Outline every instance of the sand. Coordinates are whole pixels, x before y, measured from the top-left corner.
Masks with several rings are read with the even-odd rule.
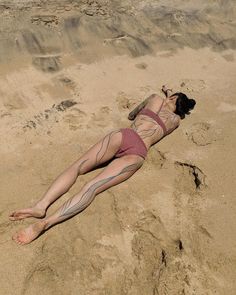
[[[15,295],[45,294],[50,295],[124,295],[236,295],[236,254],[235,145],[236,103],[235,98],[236,60],[236,6],[234,1],[78,1],[2,1],[0,3],[0,131],[1,179],[0,244],[1,261],[0,280],[0,294]],[[151,148],[144,166],[129,180],[99,195],[87,209],[77,216],[51,229],[31,244],[19,247],[10,237],[18,230],[32,223],[34,219],[15,222],[8,221],[8,214],[16,209],[28,206],[38,200],[56,176],[110,130],[130,125],[127,116],[131,109],[151,93],[161,94],[160,88],[164,84],[184,92],[197,101],[196,107],[176,131]],[[80,189],[82,185],[97,174],[98,170],[89,174],[81,176],[71,190],[49,208],[48,215]]]

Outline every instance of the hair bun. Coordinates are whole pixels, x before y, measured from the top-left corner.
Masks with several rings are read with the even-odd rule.
[[[177,96],[176,104],[176,108],[175,113],[180,116],[181,119],[183,119],[185,118],[185,114],[190,114],[190,109],[191,111],[194,107],[196,103],[197,102],[193,99],[190,99],[183,93],[182,94],[181,92],[173,94]]]
[[[197,102],[193,99],[189,99],[188,102],[188,107],[191,109],[193,109],[196,103]]]

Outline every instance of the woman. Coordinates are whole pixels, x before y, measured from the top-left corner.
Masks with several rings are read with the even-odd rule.
[[[172,90],[163,85],[162,90],[165,94],[166,98],[164,99],[155,94],[152,95],[139,105],[130,113],[128,118],[134,121],[130,128],[125,128],[113,131],[92,147],[80,158],[61,174],[57,178],[52,184],[44,195],[42,199],[33,207],[16,211],[9,216],[10,220],[19,220],[30,217],[43,218],[39,221],[20,231],[12,237],[19,244],[26,244],[32,241],[45,231],[56,224],[70,218],[83,210],[94,200],[95,196],[105,190],[126,180],[134,174],[142,165],[150,147],[179,126],[180,120],[184,118],[195,105],[195,100],[188,98],[184,93],[178,93],[172,94]],[[75,195],[66,202],[52,215],[45,218],[47,208],[57,199],[69,190],[76,180],[78,176],[88,172],[111,159],[112,160],[106,168],[84,186],[79,193]]]

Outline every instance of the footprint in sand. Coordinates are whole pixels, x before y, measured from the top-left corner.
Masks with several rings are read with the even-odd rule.
[[[147,68],[148,66],[146,63],[142,62],[143,63],[139,63],[134,66],[138,68],[138,69],[142,69],[143,70]]]
[[[194,92],[200,92],[205,89],[206,85],[205,81],[201,79],[195,79],[197,80],[191,79],[183,79],[182,81],[181,79],[180,85],[183,91]]]
[[[60,75],[56,77],[51,80],[56,84],[58,84],[58,82],[64,87],[69,88],[67,89],[75,90],[76,88],[76,83],[69,77],[64,75]]]
[[[192,141],[195,144],[199,146],[205,146],[211,144],[216,141],[219,137],[220,133],[220,130],[215,128],[213,128],[211,124],[206,122],[200,122],[192,125],[192,126],[186,133],[188,137],[188,139]]]
[[[27,104],[24,100],[24,97],[23,97],[18,94],[16,94],[12,96],[5,96],[7,95],[2,96],[3,101],[3,105],[7,108],[6,109],[10,111],[19,110],[27,108]]]
[[[57,104],[53,104],[51,108],[47,109],[42,112],[35,115],[34,116],[32,119],[27,121],[23,126],[23,130],[25,131],[28,129],[35,129],[40,126],[44,126],[43,125],[47,123],[44,123],[50,119],[52,120],[54,117],[55,122],[58,122],[58,113],[60,112],[64,112],[68,109],[72,107],[78,103],[72,100],[64,100]]]
[[[148,154],[147,161],[148,164],[149,162],[149,165],[154,165],[156,169],[157,168],[162,168],[162,167],[164,164],[166,160],[165,156],[166,155],[155,148],[157,147],[153,147]]]
[[[100,113],[105,114],[109,114],[111,110],[109,107],[105,106],[100,108]]]
[[[23,288],[21,294],[27,295],[31,295],[35,294],[35,290],[40,290],[41,294],[55,294],[62,295],[62,291],[60,289],[59,285],[56,283],[58,279],[58,276],[54,269],[50,266],[44,263],[39,263],[38,265],[34,266],[33,267],[29,272],[26,277],[24,281]]]
[[[7,112],[2,110],[0,110],[0,118],[9,117],[7,116],[12,116],[12,113],[11,112]]]
[[[116,101],[118,105],[119,110],[121,111],[125,110],[129,109],[128,110],[132,108],[137,102],[133,99],[131,98],[123,92],[119,92],[117,97],[116,100]]]
[[[166,231],[165,226],[162,222],[159,216],[155,215],[152,211],[146,210],[141,213],[139,219],[134,226],[135,232],[134,236],[132,240],[132,255],[136,263],[133,263],[137,265],[134,270],[137,278],[145,277],[145,279],[152,283],[154,288],[156,281],[152,279],[153,277],[153,270],[158,273],[163,266],[164,268],[167,264],[166,257],[166,252],[162,248],[162,241],[168,241],[171,245],[172,240],[169,236],[168,232]],[[156,258],[153,260],[154,256]]]
[[[70,114],[65,115],[63,119],[63,121],[69,125],[69,129],[74,130],[76,130],[82,127],[85,121],[86,115],[86,113],[82,111],[78,108],[73,108],[73,110],[71,110]]]
[[[98,112],[92,114],[91,119],[97,126],[101,127],[105,127],[109,125],[110,124],[110,120],[108,114],[109,116],[110,110],[111,112],[110,108],[105,106],[106,107],[101,107]]]
[[[159,244],[156,239],[154,239],[151,235],[144,232],[140,232],[140,233],[135,235],[132,242],[132,252],[134,260],[133,264],[135,277],[138,280],[144,281],[144,280],[149,282],[149,286],[152,290],[155,286],[155,281],[153,278],[154,274],[153,272],[154,268],[158,274],[162,255],[162,250]],[[155,292],[151,294],[156,294]]]

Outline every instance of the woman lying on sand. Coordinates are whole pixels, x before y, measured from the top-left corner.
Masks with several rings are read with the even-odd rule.
[[[68,219],[82,211],[94,200],[95,196],[105,190],[126,180],[134,174],[142,165],[150,147],[179,126],[180,122],[190,110],[194,108],[195,100],[188,98],[184,93],[178,93],[172,94],[172,90],[163,85],[162,90],[165,94],[165,99],[155,94],[151,95],[131,112],[128,117],[130,120],[134,120],[130,128],[125,128],[110,132],[100,141],[92,147],[81,157],[61,174],[56,179],[49,188],[41,200],[33,207],[16,211],[9,216],[10,220],[19,220],[30,217],[43,218],[39,221],[20,231],[12,237],[19,244],[26,244],[32,241],[45,231],[56,224]],[[79,193],[75,195],[66,202],[51,216],[45,218],[47,208],[57,199],[68,191],[75,182],[78,176],[86,173],[90,171],[109,160],[112,160],[106,168],[84,186]]]

